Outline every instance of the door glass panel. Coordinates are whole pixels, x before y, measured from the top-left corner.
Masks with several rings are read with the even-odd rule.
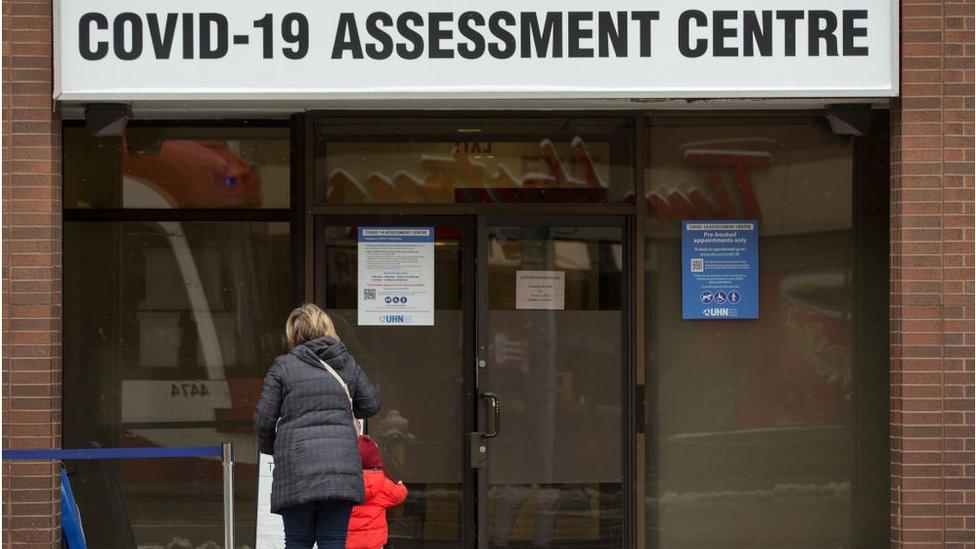
[[[408,486],[409,494],[405,503],[387,511],[391,544],[396,547],[459,547],[461,543],[463,478],[464,474],[462,394],[464,389],[461,363],[464,328],[461,297],[462,235],[458,228],[436,227],[435,258],[435,326],[357,326],[357,226],[330,226],[324,228],[324,245],[317,258],[320,273],[324,273],[324,286],[319,287],[319,303],[324,303],[335,323],[338,335],[381,392],[382,409],[378,416],[368,421],[367,431],[378,441],[388,473]]]
[[[632,148],[632,122],[627,119],[541,118],[529,119],[453,118],[427,118],[421,119],[390,119],[376,120],[322,119],[316,123],[315,160],[316,201],[334,204],[369,203],[445,203],[580,202],[625,203],[634,200],[631,166]]]
[[[489,298],[487,336],[489,362],[487,385],[499,398],[502,417],[498,436],[489,441],[487,533],[490,546],[525,545],[544,547],[621,547],[622,522],[622,429],[621,425],[622,315],[625,284],[621,229],[600,227],[496,226],[488,228],[488,270]]]

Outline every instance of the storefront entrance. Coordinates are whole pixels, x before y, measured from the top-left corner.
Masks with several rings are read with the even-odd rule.
[[[391,547],[607,547],[876,546],[888,537],[887,339],[888,224],[887,127],[883,112],[865,137],[838,136],[818,113],[591,113],[557,112],[305,113],[284,123],[132,123],[123,137],[94,137],[80,125],[65,128],[65,408],[64,447],[209,444],[232,439],[236,448],[237,549],[257,546],[258,460],[251,419],[264,376],[275,356],[287,350],[281,324],[293,306],[311,300],[330,311],[341,337],[382,392],[382,412],[368,423],[392,475],[408,483],[410,498],[389,512]],[[220,471],[214,462],[76,464],[70,470],[93,547],[157,547],[188,538],[196,549],[220,538]],[[684,320],[681,221],[747,219],[759,222],[759,317],[751,320]],[[433,307],[422,325],[362,326],[358,228],[432,228]]]
[[[627,482],[629,400],[626,396],[629,359],[630,231],[626,217],[609,215],[467,216],[422,216],[326,215],[315,219],[315,300],[331,311],[341,337],[380,388],[384,400],[382,413],[368,423],[368,430],[380,443],[389,472],[411,488],[406,504],[390,512],[392,547],[559,546],[621,547],[630,505],[623,489]],[[371,226],[435,227],[435,318],[433,326],[357,326],[357,228]],[[526,296],[526,275],[543,276],[557,287],[551,298]]]

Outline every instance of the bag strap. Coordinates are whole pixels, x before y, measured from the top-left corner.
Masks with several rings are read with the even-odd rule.
[[[354,417],[353,400],[347,384],[341,377],[326,361],[319,359],[320,362],[325,370],[335,378],[344,391],[348,399],[350,412],[353,419],[353,423],[357,433],[357,436],[363,434],[363,428],[362,421]]]

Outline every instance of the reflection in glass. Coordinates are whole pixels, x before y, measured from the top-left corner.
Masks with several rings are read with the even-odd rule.
[[[855,387],[854,368],[874,367],[874,363],[856,363],[854,352],[854,259],[852,148],[850,141],[802,120],[785,123],[664,123],[651,127],[648,237],[646,242],[647,382],[653,389],[648,408],[647,540],[653,547],[850,547],[856,545],[855,505],[886,507],[884,486],[868,495],[857,490],[856,438],[861,437],[861,448],[885,449],[884,425],[878,425],[875,434],[855,433],[855,401],[866,392],[881,394],[886,387]],[[681,321],[681,262],[680,219],[759,219],[760,319]]]
[[[65,224],[65,394],[64,447],[118,447],[206,445],[233,440],[237,459],[235,478],[238,547],[253,546],[257,476],[257,453],[251,419],[262,380],[273,358],[284,349],[282,326],[290,306],[289,229],[288,223],[208,222],[69,222]],[[152,461],[82,462],[71,465],[72,478],[90,546],[100,548],[165,546],[183,538],[194,547],[222,540],[221,468],[218,461],[189,459]]]
[[[621,417],[622,334],[621,317],[624,282],[621,251],[622,231],[618,228],[544,227],[489,227],[488,387],[499,396],[502,416],[500,434],[489,442],[488,540],[493,547],[528,544],[537,547],[620,547],[622,526]],[[562,300],[518,300],[520,272],[526,271],[543,271],[564,281]]]
[[[455,228],[437,227],[435,233],[435,326],[357,326],[357,299],[358,265],[356,227],[325,227],[320,265],[324,262],[324,299],[320,299],[333,319],[340,337],[379,389],[383,402],[381,413],[367,421],[367,431],[378,441],[387,471],[409,487],[407,502],[388,511],[391,546],[396,547],[457,547],[461,546],[463,457],[462,434],[462,408],[461,349],[464,330],[461,306],[461,236]]]
[[[211,128],[130,126],[123,137],[94,137],[84,127],[65,127],[65,208],[288,208],[290,203],[290,159],[289,136],[286,128]]]
[[[524,119],[512,122],[496,119],[452,120],[432,119],[418,120],[354,121],[321,120],[317,125],[315,178],[317,201],[338,204],[362,203],[577,202],[624,202],[633,200],[633,187],[630,169],[630,138],[627,121],[605,120]]]

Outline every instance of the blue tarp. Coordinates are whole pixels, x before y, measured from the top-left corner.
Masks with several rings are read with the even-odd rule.
[[[60,476],[61,480],[61,515],[62,537],[67,549],[87,549],[87,548],[78,508],[75,502],[66,471],[62,467]]]

